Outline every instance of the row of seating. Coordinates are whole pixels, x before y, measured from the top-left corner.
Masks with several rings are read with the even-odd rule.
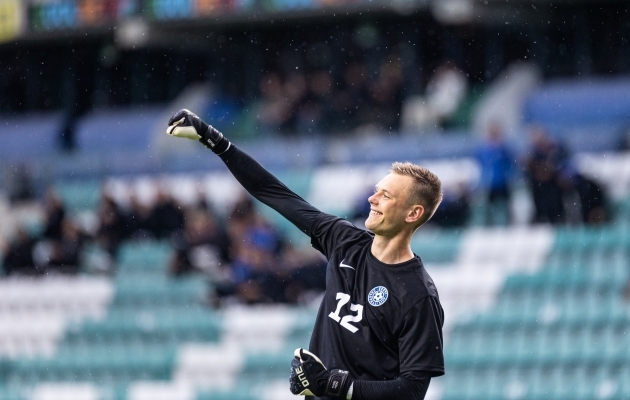
[[[602,364],[625,363],[630,363],[630,340],[625,333],[618,331],[612,334],[591,335],[577,334],[523,335],[516,333],[499,331],[491,334],[485,333],[477,335],[464,335],[459,338],[451,338],[446,357],[450,366],[480,365],[506,365],[510,366],[525,365],[562,365],[574,363],[598,365]]]
[[[630,370],[627,366],[620,368],[610,368],[606,366],[580,365],[565,366],[512,368],[501,366],[487,368],[475,366],[464,368],[451,368],[451,373],[444,376],[441,383],[443,390],[441,398],[445,400],[497,400],[501,399],[528,400],[587,400],[598,399],[615,400],[627,399],[630,395]]]
[[[492,307],[483,312],[456,323],[444,348],[448,373],[440,382],[442,400],[533,399],[565,400],[582,399],[630,399],[630,306],[623,296],[630,274],[630,235],[625,234],[628,224],[623,223],[624,215],[618,214],[614,224],[598,228],[559,228],[552,245],[537,272],[511,274],[506,280]]]
[[[9,278],[0,281],[0,310],[7,309],[39,308],[52,311],[56,309],[84,309],[89,310],[103,305],[110,301],[113,293],[111,283],[107,278],[91,277],[84,277],[48,276],[42,279],[20,277],[15,279]]]
[[[87,285],[81,286],[86,299],[73,297],[73,304],[89,304],[96,298],[103,298],[107,312],[85,318],[65,319],[57,339],[47,357],[40,356],[15,358],[9,361],[9,366],[0,382],[5,382],[12,388],[32,388],[43,382],[95,382],[102,386],[104,391],[115,398],[124,399],[130,382],[141,380],[170,380],[177,356],[178,346],[182,341],[217,341],[221,327],[221,320],[217,315],[199,304],[207,290],[206,283],[198,278],[169,279],[166,275],[166,263],[173,250],[165,240],[123,244],[120,249],[120,264],[116,279],[102,278],[109,290]],[[15,317],[44,315],[31,308],[17,308],[9,315]],[[31,328],[30,332],[45,332],[46,323]],[[25,294],[16,292],[15,300],[19,305]],[[43,281],[43,293],[50,290]],[[62,283],[59,289],[73,289]],[[42,301],[34,292],[33,301]],[[100,296],[99,292],[106,292],[109,296]]]
[[[88,349],[59,351],[54,357],[48,358],[19,359],[11,363],[6,378],[8,383],[26,386],[39,382],[54,381],[68,381],[72,382],[93,381],[117,379],[135,380],[144,379],[166,379],[170,378],[176,354],[176,347],[156,346],[95,346]]]
[[[533,326],[548,325],[578,326],[585,325],[610,324],[618,326],[626,324],[629,316],[628,307],[619,299],[611,296],[602,298],[596,291],[582,293],[578,292],[566,294],[560,294],[549,291],[547,298],[554,299],[545,303],[536,299],[530,303],[522,301],[524,297],[519,294],[513,297],[513,302],[506,297],[498,302],[496,307],[489,312],[461,321],[460,324],[468,328],[505,329],[514,326],[521,326],[524,330]]]
[[[617,268],[612,263],[607,270],[600,270],[599,268],[583,269],[554,269],[550,268],[541,273],[533,274],[515,274],[508,277],[503,288],[503,292],[516,291],[528,291],[532,292],[551,291],[575,292],[578,291],[591,291],[601,289],[604,291],[617,291],[625,285],[624,279],[630,275],[624,265],[620,265],[621,268]]]

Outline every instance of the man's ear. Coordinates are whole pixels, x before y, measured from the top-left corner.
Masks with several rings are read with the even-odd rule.
[[[417,222],[418,221],[424,216],[425,212],[425,208],[421,205],[413,205],[406,218],[406,222],[413,223]]]

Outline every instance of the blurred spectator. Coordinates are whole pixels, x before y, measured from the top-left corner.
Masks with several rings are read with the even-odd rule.
[[[172,241],[176,252],[170,264],[170,273],[176,276],[195,271],[201,271],[215,279],[220,278],[223,269],[229,264],[229,240],[226,233],[218,223],[215,217],[204,208],[191,209],[186,213],[184,230],[175,234]]]
[[[135,239],[139,239],[153,237],[152,228],[152,222],[151,218],[152,212],[152,208],[140,202],[138,198],[134,193],[130,197],[130,207],[125,219],[126,232],[127,231],[125,236]]]
[[[471,201],[470,196],[470,191],[465,183],[461,183],[452,188],[444,188],[443,198],[442,202],[431,219],[431,223],[443,227],[460,227],[467,224],[470,214],[470,205]]]
[[[103,194],[97,213],[99,225],[96,235],[96,240],[102,248],[114,258],[119,245],[126,234],[125,221],[122,212],[116,203],[108,196]]]
[[[14,239],[3,251],[3,269],[5,274],[8,275],[19,273],[33,274],[39,272],[35,267],[33,256],[34,242],[33,238],[22,228],[19,228],[16,233]]]
[[[447,61],[438,67],[427,85],[424,96],[416,96],[406,99],[402,114],[402,126],[404,130],[412,131],[417,130],[423,131],[440,127],[448,118],[454,114],[465,97],[468,89],[468,82],[465,74],[456,67],[451,61]]]
[[[358,122],[363,125],[368,124],[382,131],[397,131],[399,127],[399,119],[402,103],[402,85],[403,81],[402,66],[399,58],[392,54],[384,59],[381,64],[378,77],[370,88],[370,100],[369,113]]]
[[[300,106],[305,100],[308,95],[309,83],[304,73],[300,71],[294,71],[289,74],[283,86],[284,96],[291,109],[292,116],[288,121],[287,128],[289,128],[288,124],[295,125],[290,127],[290,130],[300,132],[306,132],[308,129],[307,125],[302,127],[303,121],[300,121]]]
[[[254,204],[251,198],[246,195],[242,195],[233,205],[228,215],[227,224],[227,231],[233,245],[233,249],[238,247],[240,241],[239,238],[245,237],[245,234],[248,228],[256,223],[256,214],[254,208]]]
[[[43,238],[57,240],[61,239],[63,222],[66,215],[66,210],[61,200],[56,192],[51,188],[47,193],[45,201],[45,226],[42,234]]]
[[[58,240],[53,240],[50,242],[51,246],[50,253],[46,267],[46,271],[53,271],[65,273],[75,273],[79,272],[80,266],[80,256],[84,240],[84,236],[76,224],[67,218],[62,225],[62,237]]]
[[[156,238],[162,238],[166,237],[171,233],[176,230],[182,229],[184,225],[184,217],[180,207],[172,197],[169,192],[162,188],[158,192],[156,203],[153,208],[150,218],[152,231]]]
[[[256,108],[256,116],[258,121],[258,125],[263,131],[274,132],[280,132],[288,130],[294,114],[293,109],[294,105],[292,101],[285,96],[284,86],[280,74],[276,72],[268,72],[261,79],[259,85],[260,92],[262,97]]]
[[[329,72],[324,70],[318,70],[308,75],[308,92],[296,111],[297,116],[296,125],[296,129],[301,132],[308,133],[323,133],[329,131],[331,122],[333,118],[332,109],[334,83]]]
[[[561,143],[549,137],[545,130],[541,127],[536,127],[532,130],[530,155],[525,162],[532,193],[535,212],[533,219],[534,223],[560,223],[565,221],[565,211],[563,199],[562,173],[566,166],[568,158],[568,151]]]
[[[22,163],[9,170],[10,177],[7,179],[9,199],[12,203],[16,203],[33,200],[34,195],[32,177],[29,169],[27,165]]]
[[[369,103],[368,74],[366,66],[362,63],[357,61],[352,61],[343,69],[343,78],[340,87],[336,92],[334,97],[332,106],[336,117],[333,122],[333,129],[336,131],[350,131],[359,126],[362,121],[366,121],[369,116]]]
[[[577,174],[574,178],[573,183],[579,197],[580,203],[580,214],[583,223],[590,225],[599,225],[608,221],[607,202],[607,197],[603,187],[594,180],[581,174]]]
[[[290,277],[287,284],[284,288],[284,298],[288,303],[308,304],[325,290],[325,282],[327,262],[325,258],[317,251],[311,248],[300,249],[290,246],[283,247],[282,263],[286,269],[290,271]]]
[[[503,133],[501,128],[498,124],[492,123],[489,128],[486,141],[481,145],[477,151],[477,159],[481,168],[480,188],[484,192],[485,208],[485,224],[494,225],[498,224],[505,225],[511,223],[510,208],[511,190],[510,186],[514,171],[514,164],[515,160],[514,156],[503,139]]]
[[[282,245],[280,236],[266,221],[256,214],[252,200],[248,196],[244,196],[235,203],[228,219],[228,232],[232,246],[231,251],[232,263],[228,278],[217,287],[217,295],[220,300],[229,296],[238,301],[247,304],[284,301],[284,286],[289,282],[285,272],[280,266],[279,257]]]
[[[278,261],[280,238],[270,226],[259,225],[250,227],[247,232],[247,236],[241,239],[244,243],[240,248],[232,264],[232,270],[236,296],[244,303],[277,302],[285,301],[283,284],[288,283],[288,279],[281,269]]]
[[[360,131],[374,131],[395,130],[399,128],[403,88],[403,73],[401,59],[395,54],[388,54],[382,61],[377,73],[370,76],[366,65],[355,59],[346,66],[339,77],[330,70],[320,67],[304,73],[300,70],[292,71],[284,77],[278,70],[271,70],[264,74],[259,83],[260,99],[251,108],[256,119],[256,127],[263,131],[279,133],[321,134]]]

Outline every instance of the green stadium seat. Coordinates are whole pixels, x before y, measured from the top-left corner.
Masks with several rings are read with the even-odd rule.
[[[99,342],[128,342],[136,340],[142,340],[161,343],[170,343],[177,339],[193,341],[218,341],[221,323],[217,316],[209,312],[197,311],[187,311],[183,308],[171,313],[129,310],[125,312],[116,312],[104,321],[96,322],[89,321],[84,323],[79,332],[68,337],[74,342],[78,341],[77,336],[81,336],[83,341],[90,343]]]
[[[154,261],[159,261],[167,258],[172,252],[172,247],[168,241],[158,240],[160,241],[148,240],[150,241],[132,242],[126,242],[120,246],[118,255],[121,262],[126,263]]]
[[[414,252],[419,255],[425,264],[436,264],[453,263],[457,257],[462,237],[461,231],[453,229],[454,230],[439,230],[427,232],[418,232],[413,236],[411,245]]]
[[[469,371],[457,371],[457,375],[456,379],[452,374],[447,374],[442,378],[440,378],[443,385],[444,389],[442,396],[442,400],[459,399],[467,399],[469,382],[471,379]]]
[[[619,390],[618,394],[616,398],[621,399],[626,399],[630,398],[630,362],[626,361],[620,368],[618,373],[617,380],[619,383]]]
[[[54,185],[59,195],[67,210],[73,213],[77,213],[85,211],[96,211],[101,194],[101,185],[100,181],[93,181],[80,181],[60,182]]]
[[[250,393],[249,389],[239,388],[241,389],[235,389],[231,391],[204,391],[200,392],[196,398],[196,400],[258,400],[260,397],[260,393]]]
[[[8,387],[0,384],[0,400],[28,400],[28,394],[26,390],[22,388],[18,387]]]
[[[149,308],[162,304],[178,304],[182,306],[197,304],[206,298],[209,289],[207,283],[196,277],[189,277],[166,279],[159,277],[154,280],[130,281],[119,281],[116,287],[116,291],[113,306],[144,308],[143,307]]]
[[[129,384],[127,380],[116,380],[109,376],[105,375],[100,377],[98,383],[100,387],[100,400],[127,400],[128,398],[127,392]]]
[[[173,278],[167,274],[166,268],[137,269],[129,268],[123,268],[116,271],[114,278],[115,278],[116,283],[127,282],[135,282],[154,281],[152,282],[166,281]]]
[[[505,384],[504,377],[494,369],[471,367],[473,368],[459,369],[448,373],[443,377],[439,379],[444,389],[442,396],[442,400],[464,400],[503,399],[503,385]]]

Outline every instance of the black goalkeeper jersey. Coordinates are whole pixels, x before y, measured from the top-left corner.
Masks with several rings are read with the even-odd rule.
[[[326,291],[318,313],[310,345],[310,351],[319,356],[328,369],[346,369],[354,379],[375,380],[391,380],[406,372],[423,372],[433,376],[444,375],[442,343],[443,312],[436,288],[418,256],[406,262],[393,265],[381,263],[371,254],[372,234],[351,224],[345,220],[322,212],[317,218],[311,232],[312,244],[329,259],[326,275]]]

